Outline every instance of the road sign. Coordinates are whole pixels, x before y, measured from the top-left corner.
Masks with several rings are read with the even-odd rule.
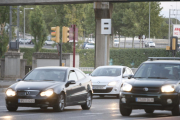
[[[176,24],[174,25],[173,26],[173,36],[178,36],[176,37],[180,38],[180,25]]]
[[[111,34],[111,19],[101,19],[101,34]]]

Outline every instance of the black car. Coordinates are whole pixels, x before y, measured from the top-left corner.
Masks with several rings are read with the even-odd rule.
[[[90,78],[91,77],[86,76],[82,71],[76,68],[64,67],[40,67],[33,70],[29,73],[22,79],[18,79],[16,80],[20,82],[17,82],[9,87],[6,91],[6,96],[5,100],[6,102],[6,106],[9,111],[15,111],[20,107],[39,107],[42,109],[46,109],[49,107],[53,107],[54,112],[55,111],[63,111],[65,106],[76,105],[81,105],[82,109],[85,110],[90,109],[92,102],[92,84]]]
[[[129,80],[128,80],[122,84],[121,88],[119,104],[120,113],[124,116],[128,116],[132,113],[132,109],[144,109],[146,113],[153,113],[155,109],[156,110],[170,110],[172,113],[172,115],[176,116],[180,115],[180,58],[173,57],[173,58],[169,57],[165,58],[166,57],[150,57],[149,60],[141,64],[134,75],[135,76],[129,76]]]

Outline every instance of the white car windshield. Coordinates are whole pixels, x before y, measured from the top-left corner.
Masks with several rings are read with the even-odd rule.
[[[34,70],[30,73],[24,78],[24,81],[32,80],[37,81],[57,81],[64,82],[65,80],[66,72],[65,70],[51,69],[36,69]]]
[[[95,69],[92,73],[91,76],[120,76],[121,74],[121,68],[99,68]]]
[[[149,79],[163,79],[161,80],[166,79],[179,80],[180,78],[180,65],[178,64],[162,63],[143,63],[135,74],[134,77],[135,78],[146,78],[146,80]]]

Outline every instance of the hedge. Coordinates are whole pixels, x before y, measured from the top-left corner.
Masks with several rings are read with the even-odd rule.
[[[110,49],[110,59],[112,59],[113,63],[113,65],[122,65],[130,67],[135,67],[135,68],[139,66],[140,64],[148,59],[148,57],[170,57],[173,55],[164,49],[157,49],[147,48],[145,49]],[[78,53],[79,53],[80,59],[80,67],[94,67],[94,60],[95,52],[92,48],[92,50],[88,49],[89,50],[83,49],[79,49],[75,51]],[[32,55],[34,51],[34,49],[30,48],[20,48],[20,51],[23,52],[24,52],[24,59],[27,59],[27,63],[28,65],[32,65]],[[42,49],[41,52],[57,52],[57,50]],[[176,57],[180,57],[180,52],[177,52]]]

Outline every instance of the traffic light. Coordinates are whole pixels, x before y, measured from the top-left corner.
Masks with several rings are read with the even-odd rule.
[[[69,27],[67,27],[63,26],[62,31],[62,39],[63,43],[67,43],[69,40],[69,29],[70,31]]]
[[[172,36],[171,39],[171,50],[177,50],[178,44],[178,37]]]
[[[52,30],[56,32],[51,32],[51,36],[56,36],[52,38],[51,39],[51,40],[57,42],[55,43],[59,43],[60,39],[59,40],[60,36],[60,30],[59,26],[55,27],[51,27],[51,31]]]

